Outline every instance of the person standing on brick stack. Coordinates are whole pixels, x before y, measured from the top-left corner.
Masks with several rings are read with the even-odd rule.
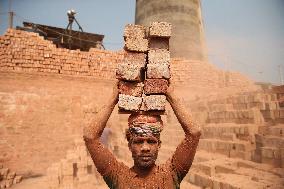
[[[165,164],[159,165],[155,164],[161,144],[160,137],[160,133],[163,128],[163,123],[159,115],[144,114],[134,113],[129,116],[128,123],[128,128],[126,132],[126,137],[128,141],[129,150],[131,151],[134,165],[131,169],[121,162],[118,162],[114,155],[100,142],[100,138],[108,120],[114,108],[118,101],[118,95],[117,86],[115,86],[113,96],[108,102],[95,116],[90,124],[84,128],[84,139],[88,150],[98,171],[102,176],[110,189],[158,189],[178,189],[181,182],[188,172],[194,158],[201,133],[199,127],[192,121],[192,117],[186,110],[184,106],[176,96],[171,86],[167,90],[166,97],[185,133],[185,138],[177,148],[173,155]]]

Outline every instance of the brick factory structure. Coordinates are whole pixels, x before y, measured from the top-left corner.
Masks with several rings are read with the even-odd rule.
[[[173,26],[173,34],[170,40],[171,54],[172,57],[185,58],[190,60],[207,61],[207,53],[204,34],[203,23],[201,12],[201,7],[200,0],[185,0],[181,1],[171,0],[163,1],[165,0],[136,0],[135,23],[141,25],[149,26],[153,22],[170,22]]]
[[[33,32],[38,33],[39,33],[39,35],[44,37],[44,39],[51,41],[57,46],[55,47],[71,49],[69,50],[76,50],[78,49],[82,51],[89,51],[90,48],[96,48],[103,49],[103,41],[104,35],[89,33],[81,31],[68,30],[68,29],[61,28],[39,24],[27,22],[23,22],[24,27],[17,26],[16,29],[20,30]]]
[[[115,52],[93,48],[88,51],[72,50],[60,48],[36,33],[10,29],[0,38],[0,189],[12,186],[13,189],[62,189],[68,188],[81,189],[95,188],[102,189],[107,188],[101,177],[97,172],[85,147],[82,137],[82,127],[104,104],[106,99],[110,96],[113,84],[116,79],[116,69],[118,64],[124,62],[126,58],[130,58],[134,62],[139,62],[145,56],[133,56],[125,50]],[[178,95],[200,125],[202,129],[202,135],[194,163],[180,187],[197,189],[206,188],[234,189],[261,188],[283,188],[284,182],[284,107],[283,102],[284,90],[283,86],[275,87],[267,90],[263,90],[247,77],[239,73],[220,70],[208,62],[192,56],[188,59],[175,57],[171,56],[171,81],[174,85]],[[166,107],[166,112],[162,117],[165,127],[161,137],[162,144],[158,158],[158,163],[164,162],[170,157],[183,137],[183,132],[170,107]],[[124,136],[128,115],[114,113],[107,124],[112,131],[109,148],[118,159],[128,165],[132,165],[132,159]]]

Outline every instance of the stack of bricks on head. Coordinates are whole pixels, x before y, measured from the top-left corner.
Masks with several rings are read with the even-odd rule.
[[[138,25],[128,24],[125,28],[124,33],[125,47],[124,45],[125,53],[123,61],[117,65],[116,77],[119,81],[118,87],[119,95],[119,100],[118,105],[120,113],[128,113],[137,112],[149,114],[162,114],[165,112],[166,100],[165,94],[169,85],[170,73],[170,62],[169,39],[171,35],[171,24],[164,22],[154,22],[148,27]]]

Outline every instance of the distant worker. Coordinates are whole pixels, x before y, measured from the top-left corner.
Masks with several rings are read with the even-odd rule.
[[[105,127],[102,134],[100,138],[101,143],[106,147],[110,149],[110,143],[109,145],[110,136],[112,135],[112,131],[110,127]]]
[[[134,165],[131,169],[121,162],[118,162],[114,155],[100,142],[100,137],[113,110],[118,101],[118,97],[117,86],[115,86],[113,96],[108,102],[95,116],[92,123],[84,128],[84,139],[88,150],[98,171],[102,176],[110,189],[175,189],[179,189],[181,182],[188,172],[193,161],[201,133],[197,125],[193,122],[191,117],[183,105],[175,95],[170,85],[166,95],[168,100],[176,115],[179,122],[184,130],[185,136],[184,140],[178,146],[172,157],[164,164],[160,165],[155,164],[161,144],[160,137],[160,133],[163,128],[163,123],[159,115],[130,114],[128,121],[128,128],[126,132],[126,137],[128,141],[128,146],[132,154],[132,157],[134,161]]]

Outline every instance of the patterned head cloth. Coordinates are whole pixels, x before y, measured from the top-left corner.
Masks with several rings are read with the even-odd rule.
[[[131,114],[128,119],[128,125],[129,127],[126,132],[126,136],[128,141],[134,136],[154,136],[158,138],[160,137],[160,133],[163,129],[163,123],[161,119],[160,115],[148,115],[140,114],[134,113],[136,114]]]

